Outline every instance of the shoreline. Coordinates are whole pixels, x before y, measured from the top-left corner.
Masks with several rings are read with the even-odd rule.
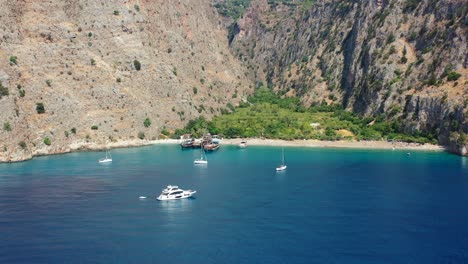
[[[240,138],[236,139],[222,139],[220,145],[237,145],[242,141],[246,141],[248,146],[273,146],[296,147],[332,148],[366,149],[379,149],[402,150],[440,151],[446,151],[446,149],[442,146],[430,144],[409,143],[403,142],[372,141],[331,141],[309,140],[293,140],[291,141],[276,139],[245,138],[245,139]],[[157,140],[149,141],[149,145],[166,144],[179,144],[182,140],[174,139],[163,139]]]
[[[242,141],[246,141],[248,146],[266,146],[299,147],[357,149],[403,150],[432,151],[438,151],[442,152],[447,150],[442,146],[430,144],[425,144],[398,142],[376,141],[331,141],[309,140],[295,140],[289,141],[277,139],[243,138],[235,139],[222,139],[220,144],[237,146]],[[35,149],[32,153],[23,153],[23,155],[4,157],[0,157],[0,163],[8,163],[26,161],[38,156],[54,155],[63,154],[74,152],[101,151],[106,149],[138,147],[165,144],[172,144],[174,145],[182,143],[180,139],[137,140],[133,139],[114,142],[110,142],[107,144],[103,144],[92,142],[75,142],[67,146],[52,148]]]
[[[233,145],[237,145],[242,141],[246,141],[247,145],[258,146],[273,146],[296,147],[330,148],[362,149],[378,149],[401,150],[410,150],[433,151],[445,151],[444,147],[437,145],[400,142],[374,141],[331,141],[309,140],[294,140],[290,141],[275,139],[262,139],[255,138],[251,139],[223,139],[220,144]]]

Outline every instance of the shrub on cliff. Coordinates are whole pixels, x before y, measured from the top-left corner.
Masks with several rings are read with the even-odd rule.
[[[141,69],[141,64],[138,60],[134,60],[134,63],[133,61],[135,69],[138,71]]]
[[[24,141],[20,141],[18,144],[23,150],[27,149],[27,145]]]
[[[47,145],[48,146],[52,145],[51,144],[51,140],[47,137],[43,140],[43,143]]]
[[[450,72],[449,72],[447,76],[447,80],[450,81],[455,81],[459,79],[460,76],[461,78],[461,74],[458,73],[454,71]]]
[[[3,130],[8,132],[12,130],[11,127],[10,123],[9,122],[5,122],[3,125]]]
[[[9,62],[10,60],[10,65],[17,65],[17,56],[10,56]]]
[[[36,103],[36,110],[38,114],[42,114],[45,113],[45,108],[43,103]]]
[[[145,127],[149,127],[151,124],[151,120],[148,118],[146,118],[143,123]]]
[[[8,88],[3,86],[1,82],[0,83],[0,99],[4,96],[8,96],[9,94]]]

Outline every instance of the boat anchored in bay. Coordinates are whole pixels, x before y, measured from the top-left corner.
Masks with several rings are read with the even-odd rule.
[[[164,200],[176,200],[181,199],[188,198],[194,195],[197,192],[194,190],[185,190],[181,189],[177,186],[172,185],[168,185],[157,198],[157,200],[163,201]]]
[[[280,167],[279,165],[276,169],[276,171],[282,171],[286,170],[287,167],[284,160],[284,148],[282,148],[282,161],[280,165]]]

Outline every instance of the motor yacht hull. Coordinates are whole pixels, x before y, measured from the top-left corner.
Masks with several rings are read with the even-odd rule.
[[[180,194],[167,194],[169,195],[162,194],[156,198],[160,201],[169,200],[176,200],[188,198],[193,196],[196,192],[196,191],[191,190],[187,190]]]

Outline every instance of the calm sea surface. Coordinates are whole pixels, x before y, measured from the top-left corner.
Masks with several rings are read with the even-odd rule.
[[[319,263],[468,263],[468,159],[446,153],[414,152],[409,155],[400,151],[350,150],[308,148],[284,148],[288,170],[277,174],[275,168],[281,160],[281,147],[252,147],[238,149],[233,146],[222,146],[217,152],[208,154],[208,167],[193,166],[193,160],[199,156],[198,150],[182,150],[176,145],[157,145],[148,147],[112,150],[113,164],[101,165],[96,161],[104,156],[103,152],[76,153],[36,158],[30,161],[12,164],[0,164],[0,263]],[[158,202],[156,198],[164,187],[170,184],[197,190],[196,198],[192,199]],[[139,200],[140,195],[149,196],[146,200]]]

